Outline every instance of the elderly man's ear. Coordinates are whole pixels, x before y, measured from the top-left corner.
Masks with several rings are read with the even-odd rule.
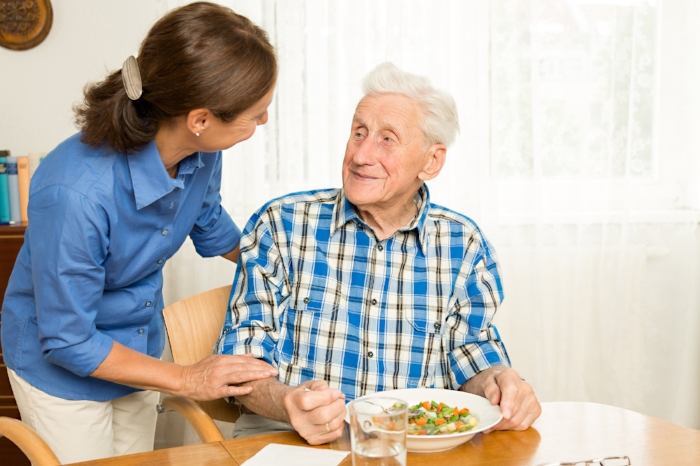
[[[446,146],[439,144],[433,144],[427,151],[427,162],[423,169],[419,174],[418,177],[423,181],[431,180],[439,174],[445,162],[446,156]]]

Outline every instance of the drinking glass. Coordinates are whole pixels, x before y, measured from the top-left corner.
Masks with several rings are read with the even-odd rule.
[[[373,397],[369,399],[358,399],[349,403],[351,444],[353,466],[406,466],[406,434],[408,405],[405,401],[393,398],[381,397]]]

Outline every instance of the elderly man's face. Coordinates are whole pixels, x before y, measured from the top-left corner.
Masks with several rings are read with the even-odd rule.
[[[401,207],[412,201],[414,194],[426,178],[421,175],[431,158],[428,152],[423,150],[424,135],[419,125],[420,114],[415,103],[405,95],[387,94],[378,96],[365,96],[358,105],[353,119],[351,135],[347,144],[343,167],[343,185],[346,197],[356,206],[361,209],[375,208],[390,209]]]

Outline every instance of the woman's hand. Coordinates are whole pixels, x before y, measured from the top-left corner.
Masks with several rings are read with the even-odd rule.
[[[179,391],[181,396],[200,401],[204,401],[248,394],[253,390],[251,386],[236,386],[243,383],[276,376],[278,372],[274,367],[263,361],[255,358],[250,354],[240,356],[226,355],[212,355],[195,364],[182,368],[182,387]]]

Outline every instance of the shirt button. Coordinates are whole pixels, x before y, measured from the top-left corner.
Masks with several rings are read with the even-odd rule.
[[[159,264],[163,264],[164,260],[160,259],[156,262]]]
[[[367,354],[368,358],[373,358],[374,354],[372,351],[369,351]]]
[[[384,249],[382,245],[380,245],[382,244],[378,245],[378,247],[377,247],[379,251],[383,251],[383,249]]]
[[[163,236],[167,236],[169,234],[169,230],[168,229],[164,229],[163,231],[162,229],[162,234]]]
[[[138,334],[141,335],[143,335],[145,331],[143,328],[139,328],[138,330]]]
[[[376,299],[372,299],[371,303],[372,305],[376,305],[378,301]]]
[[[306,304],[308,304],[310,300],[307,296],[306,298],[304,298],[303,302]]]
[[[435,330],[440,330],[441,324],[439,322],[435,322],[434,325]]]
[[[148,301],[145,303],[146,307],[150,307],[152,304],[152,302],[150,301]]]

